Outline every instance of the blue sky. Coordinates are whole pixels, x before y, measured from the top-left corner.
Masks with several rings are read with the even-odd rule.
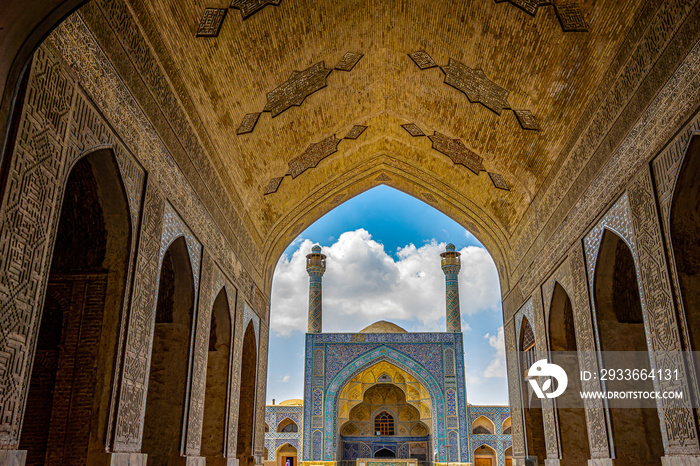
[[[267,397],[268,403],[303,397],[303,356],[308,299],[308,277],[304,268],[304,257],[315,243],[320,244],[328,258],[328,269],[324,277],[323,291],[324,305],[324,332],[355,332],[378,320],[388,320],[410,331],[445,331],[444,276],[441,271],[439,254],[450,241],[462,252],[462,270],[460,274],[460,302],[462,310],[468,402],[474,404],[508,404],[500,295],[495,265],[481,244],[461,226],[437,210],[412,197],[391,188],[380,186],[347,201],[320,219],[299,235],[280,258],[273,278]]]

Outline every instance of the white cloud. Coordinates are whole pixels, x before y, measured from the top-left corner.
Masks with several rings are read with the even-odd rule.
[[[341,234],[337,241],[322,251],[328,256],[327,269],[323,281],[323,327],[325,332],[355,332],[378,320],[398,321],[409,331],[444,331],[445,304],[444,299],[445,288],[444,275],[440,267],[440,254],[446,245],[433,240],[418,247],[412,244],[398,250],[396,260],[385,252],[383,245],[373,240],[367,230],[359,229]],[[288,335],[295,330],[305,332],[307,327],[308,288],[308,276],[305,269],[305,257],[310,251],[313,244],[310,240],[303,240],[291,257],[283,255],[277,265],[272,286],[271,330],[281,335]],[[500,293],[496,268],[491,258],[483,248],[470,246],[462,249],[462,269],[460,275],[460,303],[463,318],[482,312],[500,312]],[[465,332],[469,329],[466,319],[463,323]]]
[[[291,379],[291,375],[289,374],[282,376],[280,380],[282,383],[286,383],[290,381]]]
[[[504,332],[503,326],[498,328],[496,336],[488,333],[484,336],[490,346],[496,350],[495,354],[487,367],[482,374],[483,377],[488,378],[506,378],[506,362],[505,355]]]

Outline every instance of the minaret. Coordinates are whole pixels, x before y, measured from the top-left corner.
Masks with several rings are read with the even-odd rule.
[[[455,246],[451,243],[446,246],[446,251],[440,254],[441,258],[441,266],[446,278],[446,332],[461,332],[461,318],[459,300],[459,296],[458,277],[461,266],[460,253],[455,250]]]
[[[310,277],[309,288],[308,321],[308,333],[322,333],[322,278],[326,268],[326,256],[321,253],[321,248],[318,244],[312,247],[312,253],[306,256],[306,269]]]

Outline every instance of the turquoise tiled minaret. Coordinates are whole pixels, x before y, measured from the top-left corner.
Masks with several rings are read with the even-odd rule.
[[[308,328],[308,333],[322,333],[322,278],[326,268],[326,256],[321,253],[321,246],[315,245],[312,249],[312,253],[306,256],[306,270],[310,277],[309,288]]]
[[[459,294],[458,277],[461,267],[460,253],[455,250],[455,246],[451,243],[446,246],[446,251],[440,254],[441,258],[441,266],[446,278],[446,332],[461,332],[461,318],[459,300]]]

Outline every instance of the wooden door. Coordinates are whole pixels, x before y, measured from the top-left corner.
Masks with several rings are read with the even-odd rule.
[[[492,459],[490,458],[475,458],[475,466],[492,466]]]

